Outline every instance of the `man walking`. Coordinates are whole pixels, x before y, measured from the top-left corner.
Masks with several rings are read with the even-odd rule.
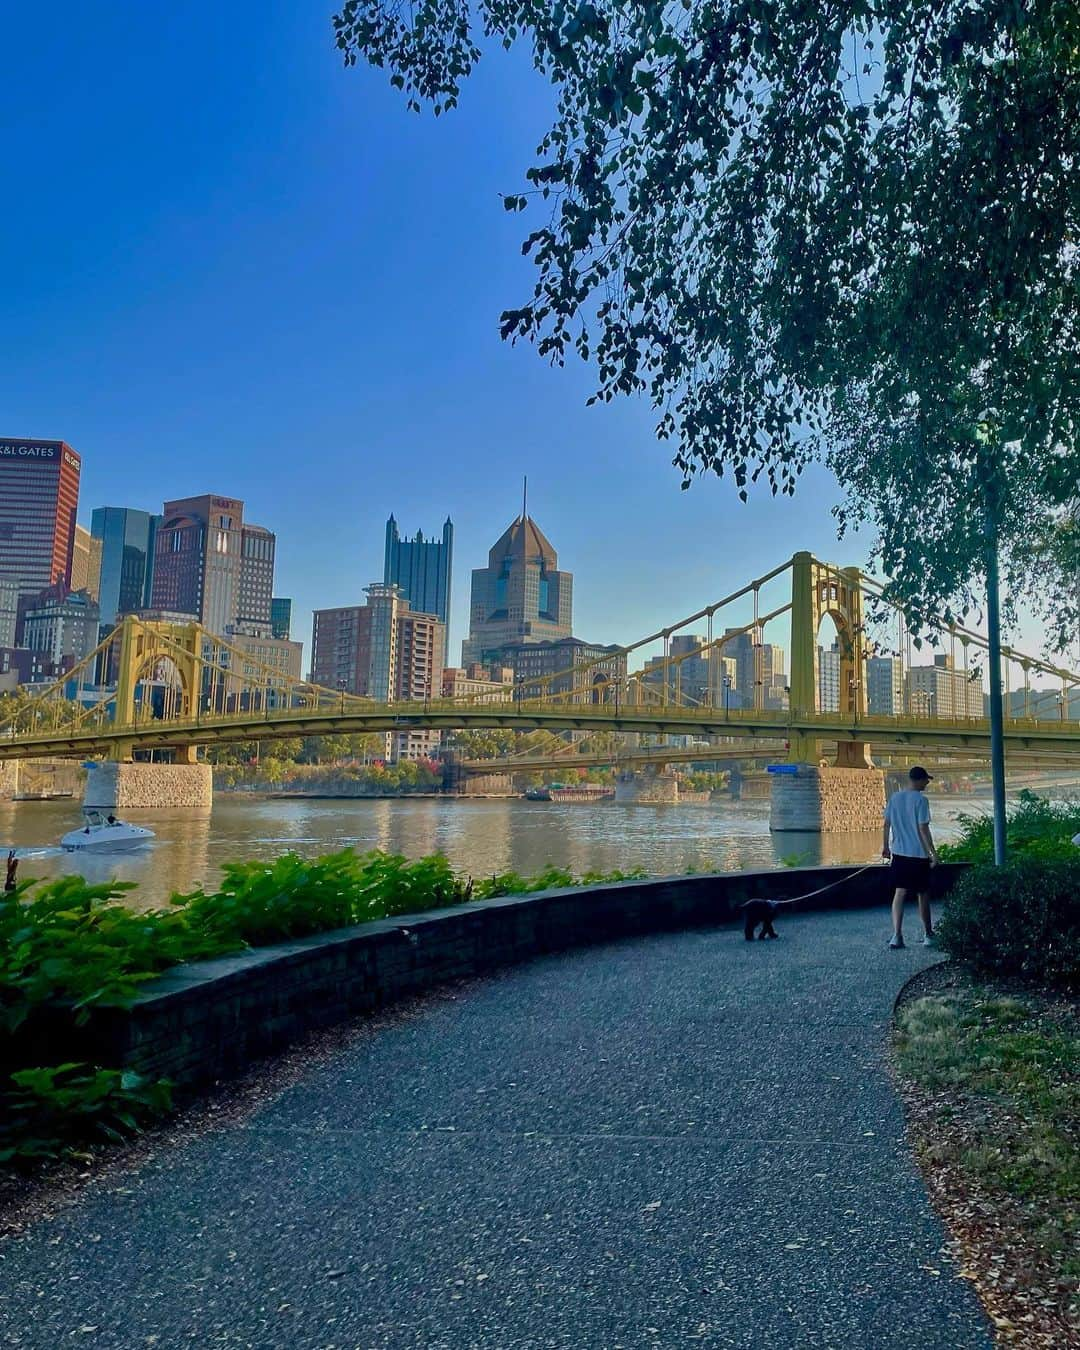
[[[939,862],[930,830],[930,808],[924,792],[931,777],[923,767],[913,766],[909,772],[910,786],[893,794],[885,808],[882,857],[891,860],[891,878],[895,889],[892,907],[893,935],[889,943],[890,948],[897,949],[905,946],[902,934],[904,905],[909,891],[916,892],[919,913],[924,929],[923,946],[934,946],[934,939],[930,907],[930,870]]]

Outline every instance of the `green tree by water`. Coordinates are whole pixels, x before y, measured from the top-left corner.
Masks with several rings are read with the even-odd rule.
[[[345,0],[334,24],[344,59],[385,69],[412,109],[452,110],[484,49],[526,45],[538,76],[553,85],[557,111],[522,187],[503,198],[507,210],[527,212],[532,226],[522,247],[537,269],[533,293],[501,315],[505,338],[532,342],[555,365],[576,354],[596,369],[595,399],[646,395],[686,487],[699,472],[729,476],[744,498],[756,482],[789,494],[811,460],[828,462],[840,482],[839,525],[870,524],[893,597],[917,620],[968,611],[979,598],[986,555],[981,506],[992,504],[1007,584],[1047,612],[1059,643],[1075,630],[1077,537],[1061,524],[1080,480],[1080,290],[1076,241],[1080,232],[1080,13],[1074,0],[845,0],[829,6],[794,0],[687,0],[666,7],[644,0],[478,0],[423,0],[405,9],[392,0]]]

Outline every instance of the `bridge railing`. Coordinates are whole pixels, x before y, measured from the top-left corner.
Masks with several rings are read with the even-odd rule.
[[[496,724],[525,725],[533,719],[558,720],[570,726],[588,723],[617,729],[620,722],[656,721],[691,729],[696,726],[722,736],[724,727],[744,729],[756,728],[775,736],[790,730],[851,739],[872,739],[875,733],[946,731],[986,734],[989,719],[915,714],[856,716],[805,710],[695,707],[607,702],[569,705],[561,701],[517,700],[464,707],[453,700],[431,699],[386,703],[350,697],[339,705],[271,707],[255,710],[209,711],[161,720],[147,713],[126,724],[105,722],[67,727],[44,724],[28,728],[7,727],[1,739],[28,744],[41,740],[90,738],[175,734],[180,742],[200,739],[199,733],[219,728],[247,729],[255,740],[263,728],[315,722],[331,731],[336,723],[368,721],[385,730],[427,723],[449,729],[457,716],[467,725],[483,719]],[[1054,733],[1080,738],[1080,723],[1050,718],[1006,718],[1011,733]]]

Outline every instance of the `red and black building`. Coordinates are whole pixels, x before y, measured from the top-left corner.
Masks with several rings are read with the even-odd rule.
[[[15,581],[20,597],[35,594],[57,585],[70,589],[73,550],[81,467],[80,456],[64,441],[0,438],[0,576]]]

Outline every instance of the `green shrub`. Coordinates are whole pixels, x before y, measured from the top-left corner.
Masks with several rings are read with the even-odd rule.
[[[584,885],[596,885],[643,878],[646,874],[643,869],[638,868],[627,871],[589,872],[578,878],[568,871],[549,865],[542,871],[527,877],[516,872],[510,871],[473,882],[472,897],[479,900]]]
[[[1050,802],[1025,789],[1020,793],[1018,801],[1009,811],[1007,825],[1007,847],[1010,854],[1042,860],[1079,858],[1080,852],[1071,842],[1073,836],[1080,832],[1080,804]],[[993,822],[990,814],[962,815],[957,816],[959,835],[956,841],[942,846],[939,851],[943,861],[989,862],[993,860]]]
[[[941,948],[982,972],[1019,977],[1072,988],[1080,987],[1080,857],[1066,861],[1018,858],[999,868],[989,864],[977,864],[961,877],[951,893],[938,929]]]
[[[83,878],[73,875],[36,887],[28,881],[0,900],[0,1034],[16,1032],[34,1006],[47,1003],[69,1005],[83,1021],[92,1005],[126,1005],[136,995],[139,985],[167,967],[189,958],[193,948],[183,916],[167,912],[136,913],[116,901],[132,888],[132,883],[88,884]]]
[[[441,854],[411,862],[401,856],[375,851],[358,856],[352,849],[316,859],[307,859],[289,852],[270,863],[258,861],[225,865],[219,890],[174,897],[173,904],[181,909],[192,934],[202,938],[208,953],[264,945],[388,917],[453,904],[465,898],[468,889]]]
[[[0,1089],[0,1164],[53,1158],[92,1138],[115,1141],[140,1131],[145,1124],[167,1113],[171,1105],[171,1087],[165,1079],[153,1084],[134,1073],[69,1063],[53,1067],[15,1071]]]

